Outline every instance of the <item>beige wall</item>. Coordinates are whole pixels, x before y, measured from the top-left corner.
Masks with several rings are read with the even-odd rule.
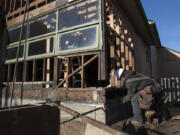
[[[153,78],[158,79],[158,73],[159,75],[158,66],[158,48],[156,46],[153,45],[149,48],[151,48],[151,57],[152,71],[152,76]]]
[[[175,77],[180,76],[180,53],[174,51],[164,47],[161,47],[158,51],[158,55],[159,57],[158,62],[159,72],[159,76],[162,77]]]
[[[141,37],[137,34],[136,29],[126,16],[125,16],[122,11],[120,15],[122,20],[125,24],[122,24],[127,26],[128,30],[131,34],[132,38],[132,43],[134,47],[135,66],[135,70],[138,72],[148,76],[151,76],[150,55],[150,47],[143,41],[142,37]]]
[[[138,72],[148,76],[151,76],[151,66],[150,62],[151,64],[150,59],[150,50],[149,46],[145,44],[143,40],[135,33],[134,34],[134,47],[135,63],[135,70]]]

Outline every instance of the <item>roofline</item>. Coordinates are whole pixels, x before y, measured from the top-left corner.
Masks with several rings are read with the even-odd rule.
[[[145,11],[140,0],[120,0],[119,3],[119,7],[120,7],[124,10],[122,11],[128,12],[127,15],[129,19],[135,27],[137,29],[137,33],[140,34],[141,37],[143,37],[143,39],[148,45],[152,45],[161,46],[161,44],[158,33],[156,26],[154,26],[154,30],[151,30],[151,28],[148,21]],[[133,13],[137,15],[138,15],[136,20],[135,15],[134,17],[133,14]],[[140,27],[138,21],[142,24],[142,28],[141,30],[141,25]],[[128,4],[130,4],[131,8],[131,9],[129,8],[128,10]],[[137,21],[137,19],[140,19],[138,20]]]
[[[153,42],[154,41],[155,41],[151,33],[149,26],[148,20],[143,6],[142,5],[141,1],[139,0],[133,0],[135,1],[140,13],[144,20],[145,24],[146,27]]]

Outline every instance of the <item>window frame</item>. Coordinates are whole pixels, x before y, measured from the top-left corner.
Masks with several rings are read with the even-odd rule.
[[[80,28],[95,24],[99,24],[101,20],[101,13],[100,6],[101,8],[100,4],[101,6],[101,0],[97,0],[98,6],[97,8],[98,16],[97,20],[92,22],[82,23],[84,24],[75,25],[71,27],[66,28],[61,30],[60,28],[60,30],[58,29],[59,25],[58,27],[59,23],[59,14],[60,10],[63,10],[72,6],[74,6],[81,3],[88,1],[89,0],[84,0],[80,1],[77,3],[70,5],[57,9],[57,19],[56,17],[57,21],[57,28],[56,26],[58,33],[60,32],[64,32]]]
[[[31,18],[27,21],[24,23],[28,25],[27,33],[29,33],[29,28],[28,23],[33,20],[35,20],[51,13],[55,13],[56,15],[56,30],[53,32],[48,33],[41,35],[29,38],[26,39],[21,41],[21,45],[22,43],[24,46],[23,59],[19,57],[19,61],[35,59],[43,58],[53,56],[60,56],[66,54],[77,53],[82,52],[93,51],[97,51],[102,49],[102,41],[103,43],[102,35],[103,31],[102,30],[102,0],[97,0],[98,4],[98,8],[97,10],[98,14],[98,18],[97,21],[89,22],[82,24],[77,25],[72,27],[61,30],[58,30],[58,26],[59,20],[58,15],[60,10],[62,10],[71,6],[73,6],[80,3],[88,1],[89,0],[80,0],[78,1],[74,1],[68,4],[54,9],[50,11],[37,16]],[[92,46],[79,48],[76,49],[62,50],[59,51],[59,46],[60,42],[59,39],[59,35],[60,35],[73,32],[73,31],[87,29],[92,27],[96,27],[96,44]],[[51,37],[55,38],[53,39],[54,41],[53,52],[48,54],[43,54],[31,56],[28,56],[28,51],[29,43],[35,42],[38,41],[49,38]],[[19,41],[7,45],[6,49],[8,49],[10,47],[18,46]],[[9,30],[21,25],[23,24],[21,23],[18,24],[13,26],[7,29]],[[15,62],[15,59],[11,60],[9,60],[4,63],[11,63]]]
[[[99,45],[99,38],[98,40],[99,35],[98,30],[99,32],[99,27],[98,25],[94,25],[92,26],[86,27],[74,30],[72,30],[67,32],[59,33],[58,36],[55,52],[55,54],[60,55],[68,54],[71,53],[82,52],[94,49],[97,49]],[[61,35],[62,35],[66,34],[71,33],[82,30],[88,29],[90,28],[96,28],[96,42],[95,44],[90,46],[84,47],[73,49],[64,50],[60,50],[60,39]]]
[[[22,42],[21,46],[23,46],[23,53],[22,57],[18,57],[18,61],[20,62],[24,60],[25,58],[25,44],[23,43]],[[16,62],[16,56],[14,59],[6,60],[5,59],[5,64],[8,64]],[[15,47],[18,47],[19,45],[17,44],[15,45],[7,46],[6,50],[7,49]]]
[[[29,43],[28,41],[26,48],[27,46],[26,51],[26,55],[25,53],[26,60],[36,59],[49,57],[54,55],[54,47],[56,43],[55,42],[55,35],[51,35],[53,36],[49,36],[39,39],[30,41]],[[31,56],[28,56],[29,46],[30,43],[32,43],[47,39],[49,38],[53,38],[53,44],[54,42],[53,47],[53,51],[49,53],[45,53]]]

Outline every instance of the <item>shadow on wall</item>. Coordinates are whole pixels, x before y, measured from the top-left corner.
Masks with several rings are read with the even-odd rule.
[[[159,65],[158,63],[159,71],[159,76],[162,77],[176,77],[180,76],[180,70],[179,72],[180,66],[180,52],[177,52],[164,47],[160,48],[158,52],[159,60],[158,59],[159,63],[158,61]]]

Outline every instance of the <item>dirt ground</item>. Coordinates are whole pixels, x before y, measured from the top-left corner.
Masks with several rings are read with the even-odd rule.
[[[174,105],[169,107],[169,110],[171,114],[173,119],[169,120],[170,121],[165,121],[159,124],[158,123],[154,124],[150,123],[147,123],[140,127],[135,127],[131,122],[132,117],[128,120],[118,122],[112,125],[112,129],[113,128],[117,130],[126,132],[130,134],[131,135],[180,135],[180,105]],[[73,120],[64,124],[61,124],[60,129],[60,134],[63,135],[84,135],[86,127],[86,123],[79,119],[77,120]],[[65,121],[66,120],[61,120],[61,122]]]
[[[119,122],[116,123],[112,125],[113,128],[117,130],[121,130],[122,131],[127,132],[132,135],[180,135],[180,105],[171,105],[169,108],[170,114],[171,112],[172,119],[171,119],[168,121],[163,121],[163,122],[158,124],[157,122],[156,124],[148,123],[144,124],[139,127],[134,126],[131,122],[133,118],[131,118],[128,120],[123,121]]]
[[[75,119],[77,120],[72,120],[72,121],[61,124],[60,129],[60,135],[83,135],[85,134],[86,124],[86,123],[79,119]],[[65,119],[63,120],[60,121],[62,122],[66,121]]]

